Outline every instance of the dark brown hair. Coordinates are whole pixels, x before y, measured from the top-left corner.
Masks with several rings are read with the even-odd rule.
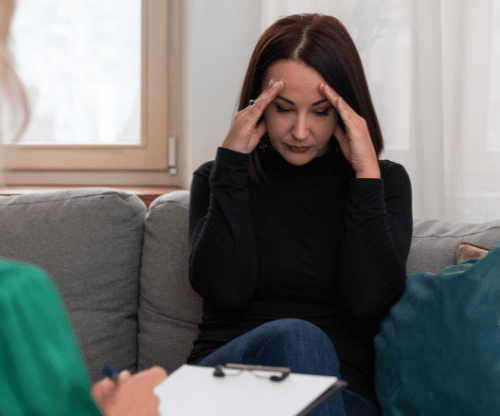
[[[281,18],[268,28],[261,36],[253,52],[244,81],[240,97],[239,110],[245,108],[250,100],[258,97],[262,90],[262,84],[268,69],[275,62],[284,59],[300,61],[315,69],[340,96],[361,116],[366,120],[374,147],[378,158],[383,148],[383,140],[377,117],[372,103],[361,60],[353,41],[345,28],[339,20],[331,16],[316,14],[302,14]],[[258,183],[265,179],[258,155],[259,150],[252,151],[249,173],[251,180]],[[331,143],[338,145],[334,137]]]

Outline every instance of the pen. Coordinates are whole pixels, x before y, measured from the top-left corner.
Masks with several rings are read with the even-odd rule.
[[[118,374],[115,369],[111,364],[106,364],[103,368],[102,372],[104,376],[109,378],[113,380],[114,382],[118,384],[119,380]]]

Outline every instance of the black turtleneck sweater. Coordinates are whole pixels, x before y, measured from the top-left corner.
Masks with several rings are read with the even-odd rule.
[[[264,323],[281,318],[300,318],[317,325],[329,336],[339,356],[341,377],[349,383],[349,389],[377,403],[374,386],[374,337],[378,331],[381,320],[403,293],[406,281],[405,265],[412,237],[411,189],[409,177],[402,166],[390,161],[379,161],[382,179],[365,179],[347,178],[338,171],[342,160],[333,149],[303,166],[290,165],[271,145],[260,157],[268,184],[258,185],[249,182],[249,155],[219,147],[215,160],[202,165],[194,173],[191,190],[189,233],[191,249],[189,275],[192,288],[203,297],[203,318],[199,326],[200,332],[188,360],[190,364],[196,363],[233,339]]]

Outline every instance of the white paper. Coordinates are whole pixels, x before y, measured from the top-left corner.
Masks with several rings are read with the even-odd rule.
[[[257,377],[249,371],[242,371],[238,376],[213,377],[214,368],[188,365],[183,365],[154,389],[154,393],[160,398],[159,412],[163,416],[178,416],[182,415],[197,416],[211,415],[224,416],[253,416],[257,415],[292,416],[299,413],[337,382],[337,377],[291,374],[284,380],[280,382],[271,381],[269,377],[263,378]]]

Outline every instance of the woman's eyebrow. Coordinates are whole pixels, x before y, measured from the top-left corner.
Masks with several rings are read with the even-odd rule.
[[[292,101],[279,95],[275,98],[278,98],[292,105],[294,105],[296,104]],[[325,99],[320,100],[312,104],[312,106],[315,106],[323,103],[327,101],[326,97]]]

